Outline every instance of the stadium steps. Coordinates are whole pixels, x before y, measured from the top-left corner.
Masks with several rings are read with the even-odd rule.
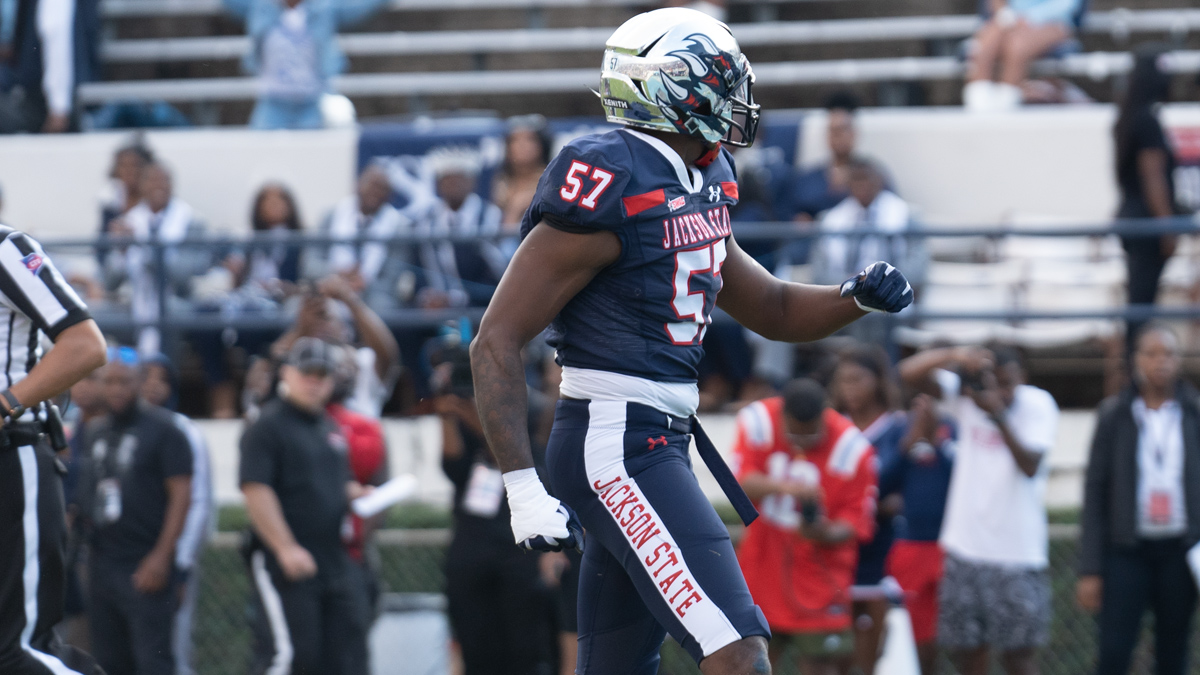
[[[611,29],[627,16],[650,6],[634,0],[453,0],[399,0],[377,17],[340,36],[350,59],[350,71],[335,86],[353,97],[362,117],[428,110],[470,107],[497,108],[502,115],[539,111],[552,115],[595,113],[595,103],[586,88],[594,85],[597,55]],[[956,103],[961,67],[945,54],[973,31],[979,20],[968,12],[975,3],[952,0],[809,0],[757,3],[735,1],[731,6],[731,21],[759,18],[802,19],[734,25],[750,58],[761,65],[759,98],[770,107],[814,105],[831,89],[856,84],[869,102],[879,86],[921,88],[916,98],[932,103]],[[220,4],[211,0],[107,0],[104,6],[108,39],[103,47],[106,82],[85,85],[81,99],[92,104],[121,100],[163,99],[205,107],[207,121],[243,123],[254,86],[242,76],[238,60],[248,47],[239,22],[221,14]],[[1118,10],[1092,12],[1082,40],[1087,51],[1107,52],[1127,49],[1130,42],[1152,36],[1187,36],[1184,46],[1200,48],[1200,11]],[[1112,71],[1113,58],[1101,54],[1057,71],[1100,82]],[[911,16],[917,9],[959,12],[942,16]],[[557,92],[553,101],[527,96],[542,91]],[[1083,83],[1107,99],[1107,85]],[[812,16],[850,18],[811,20]]]

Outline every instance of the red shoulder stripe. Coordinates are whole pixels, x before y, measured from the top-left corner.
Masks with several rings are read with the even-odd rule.
[[[723,190],[728,197],[736,200],[739,198],[738,185],[736,182],[721,182],[721,186]]]
[[[654,191],[638,195],[622,198],[622,200],[627,216],[631,217],[639,213],[665,203],[665,194],[663,189],[659,189]]]

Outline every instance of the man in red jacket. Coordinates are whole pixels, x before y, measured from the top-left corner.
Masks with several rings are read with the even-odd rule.
[[[348,409],[345,403],[352,391],[358,375],[353,347],[342,346],[338,350],[338,365],[335,375],[335,388],[326,412],[338,426],[347,442],[348,458],[353,478],[362,485],[380,486],[389,479],[386,444],[380,420]],[[343,528],[343,539],[348,555],[355,564],[354,570],[362,583],[370,611],[367,626],[368,633],[377,613],[376,608],[381,591],[377,576],[378,560],[373,558],[369,543],[374,532],[386,519],[386,511],[365,520],[353,513],[348,514],[348,527]],[[357,672],[367,673],[368,664],[363,662]]]
[[[873,448],[852,422],[827,407],[824,389],[811,379],[791,381],[782,395],[748,405],[738,416],[735,458],[739,483],[757,504],[762,517],[748,527],[737,555],[754,601],[761,607],[773,634],[769,651],[774,668],[791,646],[801,673],[847,673],[853,649],[850,590],[857,566],[858,544],[870,540],[875,524],[877,477]]]

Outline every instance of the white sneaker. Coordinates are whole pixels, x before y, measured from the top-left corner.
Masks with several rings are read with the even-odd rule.
[[[1008,112],[1018,109],[1022,103],[1022,91],[1019,86],[1002,83],[996,83],[993,85],[992,96],[993,110],[997,112]]]
[[[989,80],[978,80],[969,82],[964,86],[962,94],[964,108],[971,112],[990,112],[993,108],[994,89],[997,85]]]

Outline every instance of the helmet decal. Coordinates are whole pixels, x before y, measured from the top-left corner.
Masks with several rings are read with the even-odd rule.
[[[712,144],[724,141],[734,145],[752,144],[758,120],[758,106],[754,104],[750,92],[753,76],[750,66],[725,25],[702,16],[664,26],[653,19],[662,12],[672,11],[677,18],[682,10],[659,10],[636,17],[628,21],[651,46],[635,49],[620,46],[615,34],[605,55],[601,77],[600,96],[609,120],[636,127],[670,131],[699,138]]]

